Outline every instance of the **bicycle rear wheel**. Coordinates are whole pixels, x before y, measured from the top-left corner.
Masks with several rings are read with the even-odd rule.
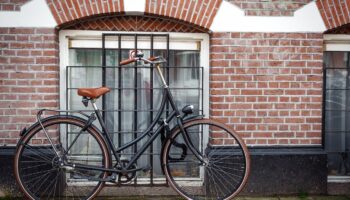
[[[192,143],[205,162],[200,161],[190,150],[183,147],[185,143],[183,135],[179,129],[176,129],[165,143],[162,154],[162,164],[165,175],[171,187],[175,189],[179,194],[187,199],[211,199],[215,200],[222,199],[230,199],[236,196],[242,190],[248,179],[250,168],[250,157],[247,149],[244,143],[236,133],[229,127],[221,123],[207,119],[199,119],[184,124],[184,128],[188,135]]]
[[[61,116],[44,121],[43,125],[53,144],[56,148],[60,156],[57,156],[44,131],[39,124],[29,130],[29,131],[21,140],[17,148],[14,161],[14,171],[17,182],[20,188],[27,198],[32,199],[91,199],[96,196],[103,186],[103,182],[99,181],[99,178],[105,178],[108,174],[102,171],[81,169],[61,165],[60,159],[73,166],[76,164],[81,164],[98,167],[109,168],[109,157],[108,150],[103,139],[96,129],[91,126],[84,131],[81,131],[85,125],[84,121],[75,117]],[[81,134],[77,138],[79,131]]]

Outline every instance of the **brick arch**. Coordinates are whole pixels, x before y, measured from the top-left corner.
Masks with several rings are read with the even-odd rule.
[[[167,0],[146,0],[146,4],[145,11],[147,14],[151,14],[168,17],[181,20],[187,22],[209,29],[222,1],[223,0],[175,0],[171,1]]]
[[[113,15],[115,16],[110,16],[92,17],[88,19],[83,20],[75,21],[60,28],[62,29],[83,30],[92,30],[115,31],[129,31],[152,32],[174,32],[205,33],[209,31],[209,30],[196,25],[178,21],[173,20],[168,18],[164,18],[151,16],[137,16]]]
[[[117,13],[124,13],[124,0],[100,0],[96,1],[92,0],[76,0],[72,1],[68,0],[47,0],[48,5],[57,23],[57,26],[60,27],[65,24],[84,18],[91,17],[89,16]]]
[[[174,0],[170,1],[166,0],[146,0],[144,14],[148,16],[154,16],[178,21],[184,23],[192,24],[203,29],[209,29],[220,5],[223,0]],[[51,11],[57,23],[57,27],[61,28],[70,24],[93,17],[100,16],[106,16],[125,15],[124,0],[70,0],[46,0]]]
[[[350,1],[346,0],[335,1],[323,0],[317,0],[316,3],[326,27],[329,30],[325,33],[335,32],[333,31],[338,32],[340,31],[344,33],[344,27],[348,27],[350,26],[346,25],[350,23]],[[349,33],[348,29],[346,33]],[[342,30],[337,30],[340,28]]]

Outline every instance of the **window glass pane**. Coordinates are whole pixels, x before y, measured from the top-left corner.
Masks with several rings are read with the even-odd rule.
[[[101,49],[70,49],[69,52],[69,65],[72,66],[101,66],[102,64],[102,53]]]
[[[107,49],[105,52],[106,54],[106,66],[116,66],[120,65],[118,63],[119,61],[118,50]],[[102,61],[102,56],[101,59]]]
[[[102,81],[101,76],[102,76],[102,72],[101,68],[97,67],[72,67],[67,69],[70,71],[67,73],[71,76],[68,82],[70,88],[74,88],[93,87],[99,87],[102,85]]]
[[[326,84],[326,88],[329,89],[344,89],[346,88],[349,81],[348,75],[348,71],[345,69],[327,69],[326,74],[326,79],[327,77]]]
[[[350,144],[349,140],[350,136],[350,91],[349,68],[348,58],[350,53],[346,52],[325,52],[324,56],[325,70],[326,74],[325,78],[326,83],[325,94],[325,125],[325,149],[328,153],[328,161],[329,175],[350,175],[350,164]]]
[[[348,53],[346,52],[326,52],[325,55],[324,59],[326,67],[327,68],[347,68],[348,62]]]
[[[325,100],[326,110],[345,110],[347,105],[346,102],[346,94],[349,93],[345,90],[327,90],[326,93]],[[349,104],[348,106],[350,106]]]
[[[102,73],[102,49],[82,49],[75,48],[69,50],[69,62],[70,66],[83,66],[79,68],[75,67],[68,67],[68,79],[69,95],[68,105],[70,109],[92,109],[83,107],[81,101],[81,97],[77,95],[75,88],[86,87],[101,87],[103,78],[105,79],[106,86],[112,90],[105,96],[105,109],[110,111],[105,113],[105,121],[114,143],[117,147],[134,139],[136,132],[139,136],[151,123],[151,115],[154,119],[159,110],[162,98],[162,83],[155,68],[151,69],[149,64],[138,63],[136,67],[134,63],[120,67],[119,64],[119,53],[118,49],[106,49],[105,53],[106,59],[105,78]],[[186,105],[191,104],[195,106],[194,114],[201,114],[202,98],[202,68],[200,68],[200,52],[193,50],[169,50],[169,56],[166,50],[154,50],[154,56],[162,56],[169,59],[168,62],[169,69],[166,65],[161,67],[176,102],[180,109]],[[154,160],[150,161],[149,155],[142,156],[139,161],[144,165],[155,163],[153,171],[154,177],[163,177],[159,163],[159,155],[161,147],[161,143],[160,138],[153,143]],[[122,48],[128,48],[121,51],[121,60],[129,58],[130,44],[129,41],[128,45],[122,43]],[[129,148],[124,151],[127,155],[124,159],[130,159],[134,151],[134,148]],[[150,57],[151,53],[150,49],[142,49],[145,58]],[[146,140],[142,140],[137,144],[139,149]],[[98,100],[98,107],[102,109],[102,101]],[[148,177],[149,173],[139,175],[139,177]],[[150,148],[146,152],[150,152]]]
[[[350,112],[348,111],[327,111],[326,117],[325,120],[325,130],[334,132],[335,131],[350,131],[350,127],[348,119],[350,118]]]

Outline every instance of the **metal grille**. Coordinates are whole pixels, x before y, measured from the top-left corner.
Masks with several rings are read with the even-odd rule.
[[[150,66],[141,66],[139,62],[128,66],[118,66],[120,61],[128,58],[128,51],[134,49],[141,50],[145,53],[145,57],[161,55],[168,60],[167,64],[163,66],[164,73],[167,81],[180,109],[187,104],[195,104],[195,114],[203,114],[203,68],[199,66],[199,52],[183,50],[179,51],[169,49],[169,35],[139,34],[102,34],[101,66],[67,66],[67,81],[67,109],[77,108],[72,103],[74,95],[76,99],[76,85],[83,87],[97,87],[97,85],[88,81],[84,84],[74,84],[75,80],[71,78],[73,74],[84,74],[87,70],[91,70],[95,76],[101,76],[101,84],[108,87],[113,91],[106,95],[100,101],[103,112],[103,116],[110,134],[115,145],[119,146],[135,138],[145,130],[151,123],[158,110],[161,98],[161,86],[154,69]],[[135,179],[132,185],[152,185],[164,183],[159,161],[161,146],[161,138],[157,139],[139,160],[138,166],[147,163],[153,168],[150,172],[138,175],[139,178]],[[198,54],[198,62],[194,62],[193,66],[175,66],[176,62],[174,61],[178,52],[182,54]],[[142,144],[142,139],[139,144],[132,147],[124,152],[122,159],[129,159],[137,150]],[[131,38],[134,42],[134,47],[130,48],[130,46],[124,47],[123,44],[124,38],[130,42]],[[165,118],[170,112],[168,104],[164,113]],[[159,41],[162,41],[161,50],[155,47],[159,45]],[[114,63],[110,61],[112,57],[114,58]],[[145,41],[150,43],[145,46]],[[142,44],[138,44],[142,39]]]

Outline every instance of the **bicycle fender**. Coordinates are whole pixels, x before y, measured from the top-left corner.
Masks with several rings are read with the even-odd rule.
[[[86,122],[86,120],[80,117],[75,116],[71,115],[55,115],[51,116],[41,119],[42,124],[43,123],[49,120],[51,120],[57,118],[71,118],[79,120],[83,122]],[[20,132],[21,139],[23,137],[29,132],[37,126],[41,124],[37,121],[28,128],[24,127]]]
[[[164,148],[164,143],[165,145],[166,141],[171,139],[171,137],[176,130],[178,129],[178,125],[176,125],[176,126],[172,128],[165,138],[163,144],[162,142],[161,152],[163,152]],[[204,117],[204,115],[195,115],[197,116],[193,116],[186,118],[183,122],[183,124],[185,124],[192,121],[200,119],[203,119]],[[164,168],[163,164],[162,153],[160,155],[160,160],[162,172],[164,175]]]
[[[18,144],[22,144],[22,141],[24,137],[25,136],[36,127],[41,125],[40,124],[38,121],[36,122],[27,128],[28,127],[24,127],[20,132],[19,135],[20,137],[18,142],[16,146],[17,147],[20,145]],[[87,121],[86,120],[80,117],[75,116],[71,115],[52,115],[52,116],[41,119],[41,123],[43,123],[49,120],[51,120],[57,118],[73,118],[79,120],[83,122]],[[97,128],[96,130],[98,130]]]
[[[90,123],[85,119],[84,118],[72,115],[54,115],[52,116],[51,116],[41,119],[41,123],[43,123],[50,120],[60,118],[68,118],[78,120],[86,124]],[[37,122],[33,124],[27,129],[28,128],[23,128],[20,133],[20,138],[16,146],[16,150],[21,143],[22,145],[22,141],[24,137],[25,136],[36,127],[41,125],[40,124],[37,120]],[[88,125],[91,126],[94,130],[98,132],[102,135],[101,131],[94,125],[92,123]],[[112,158],[110,150],[108,153],[109,155],[111,166],[112,164]],[[108,145],[104,138],[102,138],[106,146],[108,146]]]
[[[204,115],[195,115],[197,116],[192,116],[185,119],[184,118],[183,124],[190,122],[194,120],[203,119],[204,117]],[[178,127],[178,125],[174,126],[169,132],[171,134],[169,134],[165,137],[164,142],[169,139],[173,132],[175,132],[175,131]],[[163,150],[163,146],[162,144],[162,148]]]

